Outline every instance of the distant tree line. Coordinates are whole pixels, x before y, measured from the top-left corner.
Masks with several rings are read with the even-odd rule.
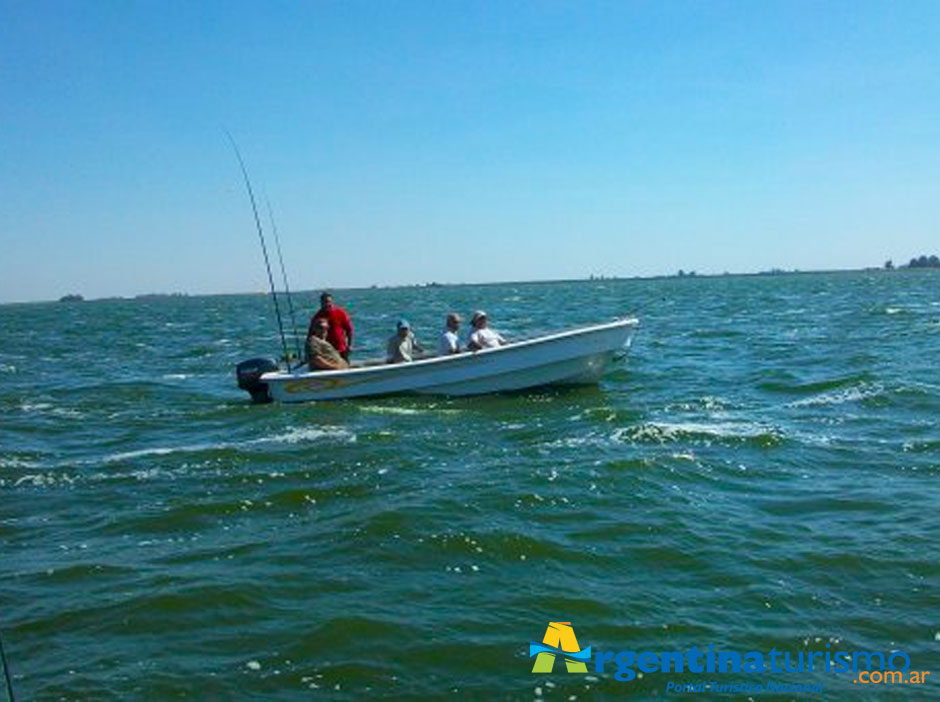
[[[911,259],[908,265],[909,268],[935,268],[940,267],[940,258],[936,255],[927,256],[923,255],[919,257]]]
[[[922,254],[921,256],[911,259],[907,266],[899,266],[902,268],[940,268],[940,258],[936,255],[927,256]],[[895,268],[892,260],[885,261],[884,268],[887,270],[894,270]]]

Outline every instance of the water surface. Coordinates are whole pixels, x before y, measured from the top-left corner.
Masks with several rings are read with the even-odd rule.
[[[462,399],[402,397],[292,406],[252,406],[234,385],[234,363],[278,350],[268,297],[248,295],[0,306],[0,623],[19,698],[43,700],[258,699],[548,699],[664,698],[666,680],[700,681],[701,676],[651,674],[627,684],[605,675],[531,675],[527,643],[541,639],[548,621],[572,621],[582,646],[603,650],[683,650],[708,644],[735,650],[903,649],[918,668],[935,669],[940,638],[940,425],[940,275],[926,271],[522,284],[338,292],[337,299],[355,316],[358,354],[378,353],[402,314],[432,346],[445,313],[485,308],[504,335],[519,337],[638,314],[642,324],[628,362],[595,387]],[[825,681],[825,699],[862,696],[849,675],[774,675],[782,681]],[[936,684],[924,690],[877,690],[900,699],[939,694]],[[315,293],[301,295],[304,327]]]

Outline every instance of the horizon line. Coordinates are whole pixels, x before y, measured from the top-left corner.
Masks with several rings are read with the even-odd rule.
[[[877,267],[817,269],[774,269],[759,271],[741,272],[699,273],[694,270],[687,271],[683,269],[671,274],[637,275],[629,276],[603,275],[574,278],[520,279],[483,282],[444,282],[434,281],[419,283],[406,283],[390,285],[376,284],[365,286],[330,286],[291,291],[292,296],[323,291],[397,290],[411,288],[458,287],[476,287],[519,284],[585,283],[614,281],[749,277],[870,272],[885,272],[936,270],[936,268],[901,265],[891,268]],[[24,300],[0,302],[0,306],[79,302],[130,301],[152,298],[185,297],[213,297],[255,295],[271,295],[271,290],[193,293],[179,291],[167,292],[153,292],[85,298],[79,293],[68,293],[57,299]],[[62,299],[71,295],[79,295],[83,299],[70,301]],[[286,295],[285,290],[274,290],[279,295]]]

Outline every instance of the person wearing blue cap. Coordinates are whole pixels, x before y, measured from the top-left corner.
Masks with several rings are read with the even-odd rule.
[[[387,346],[387,363],[395,363],[410,362],[414,360],[414,352],[423,353],[424,349],[416,338],[409,322],[405,319],[400,319],[397,324],[397,332],[389,338]]]

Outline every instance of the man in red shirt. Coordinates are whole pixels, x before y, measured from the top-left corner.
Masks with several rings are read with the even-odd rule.
[[[350,316],[344,309],[334,304],[332,296],[329,292],[323,292],[320,297],[321,307],[312,317],[307,335],[308,339],[312,336],[317,322],[321,319],[326,320],[329,326],[327,340],[347,362],[353,341],[353,327]]]

